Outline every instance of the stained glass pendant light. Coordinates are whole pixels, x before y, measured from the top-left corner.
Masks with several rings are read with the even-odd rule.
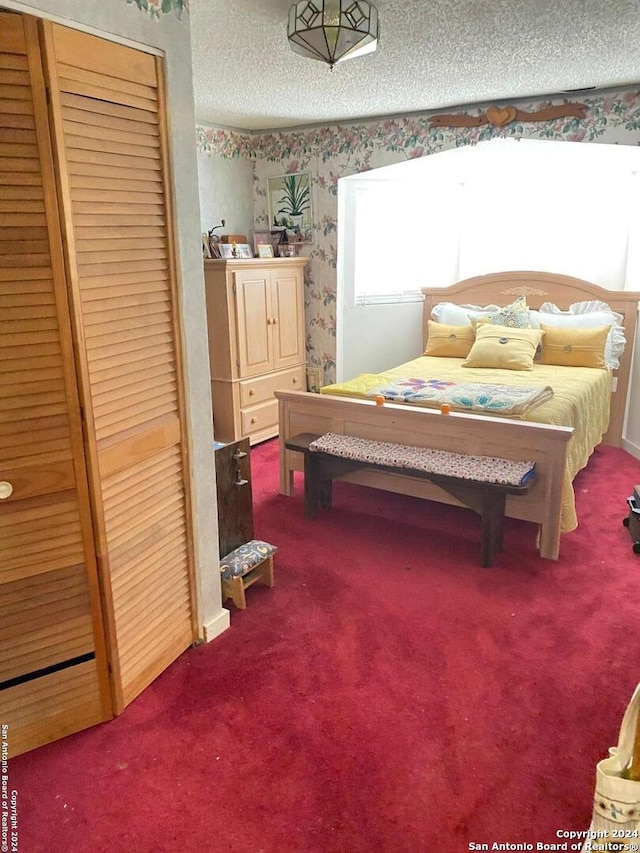
[[[288,29],[288,39],[292,50],[306,57],[323,61],[329,64],[331,68],[338,62],[376,51],[379,31],[377,9],[371,4],[362,0],[304,0],[291,6],[289,14]]]

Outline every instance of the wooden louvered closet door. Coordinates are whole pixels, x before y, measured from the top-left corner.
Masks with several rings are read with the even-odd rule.
[[[100,574],[103,581],[116,711],[120,710],[195,640],[186,477],[175,279],[170,225],[161,62],[153,56],[57,25],[45,24],[44,29],[61,195],[66,230],[78,365],[85,419]]]
[[[78,399],[71,347],[71,339],[44,84],[35,19],[0,12],[0,482],[0,721],[8,726],[9,751],[11,756],[108,718],[112,715],[107,674]]]

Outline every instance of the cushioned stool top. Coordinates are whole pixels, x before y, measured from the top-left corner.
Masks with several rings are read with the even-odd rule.
[[[346,435],[327,433],[311,443],[308,448],[312,451],[318,451],[367,463],[399,468],[411,469],[427,473],[446,475],[481,482],[520,486],[532,476],[535,468],[535,461],[517,461],[494,457],[461,454],[448,451],[383,442]]]
[[[238,547],[221,559],[220,566],[222,577],[226,580],[246,574],[277,551],[276,547],[264,541],[254,539]]]

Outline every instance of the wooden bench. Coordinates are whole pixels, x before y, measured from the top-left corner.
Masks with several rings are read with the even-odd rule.
[[[382,464],[376,461],[350,458],[310,447],[312,443],[329,437],[311,433],[301,433],[285,440],[285,448],[304,454],[304,497],[305,517],[311,519],[315,517],[319,508],[329,508],[332,504],[332,480],[362,468],[375,468],[379,470],[429,480],[442,488],[481,517],[481,567],[491,567],[494,552],[502,550],[502,533],[506,495],[518,495],[527,493],[536,476],[532,466],[528,470],[526,481],[519,485],[494,482],[487,479],[477,479],[416,469],[402,465]],[[468,458],[470,463],[475,458],[441,451],[439,457],[450,457],[459,463],[461,459]],[[358,439],[359,446],[376,445],[380,443]],[[416,451],[416,449],[398,445],[399,450]],[[512,460],[495,459],[495,463],[512,463]],[[425,448],[417,448],[424,451],[424,455],[435,452]]]

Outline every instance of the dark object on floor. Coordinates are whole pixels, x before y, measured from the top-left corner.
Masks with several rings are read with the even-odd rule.
[[[228,443],[214,442],[218,514],[219,546],[222,592],[222,602],[232,599],[237,608],[243,611],[246,607],[245,590],[254,583],[261,582],[270,587],[274,585],[273,555],[277,548],[263,541],[254,539],[254,528],[249,437]]]
[[[629,515],[623,519],[623,523],[629,530],[633,543],[633,552],[640,555],[640,485],[636,485],[632,496],[627,499],[629,507]]]

